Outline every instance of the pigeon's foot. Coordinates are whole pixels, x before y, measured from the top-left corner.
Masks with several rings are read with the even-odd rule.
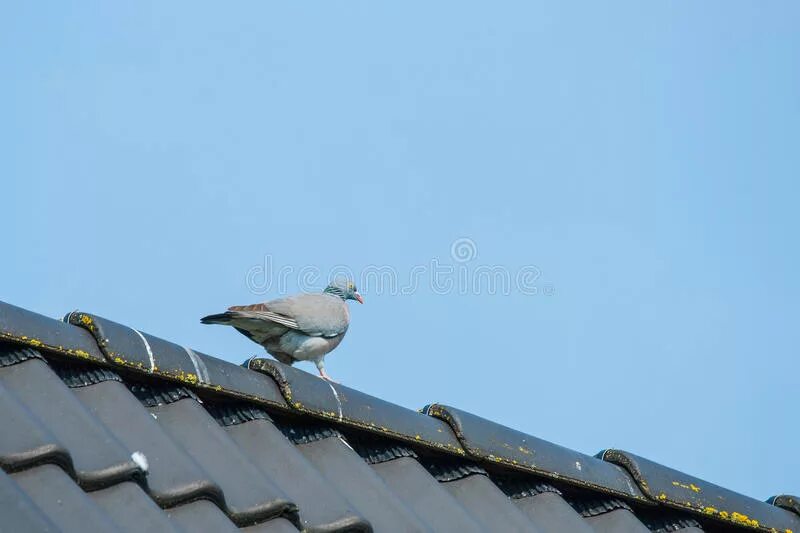
[[[320,377],[324,380],[329,382],[332,383],[338,384],[339,383],[334,380],[326,373],[324,369],[320,369]]]

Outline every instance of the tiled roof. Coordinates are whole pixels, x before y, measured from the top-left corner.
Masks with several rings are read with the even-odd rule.
[[[433,404],[416,413],[268,359],[252,359],[243,368],[90,314],[74,312],[59,322],[4,303],[0,306],[0,531],[368,531],[639,532],[800,531],[800,507],[793,496],[781,495],[763,503],[620,450],[607,450],[595,456],[584,455],[445,405]]]

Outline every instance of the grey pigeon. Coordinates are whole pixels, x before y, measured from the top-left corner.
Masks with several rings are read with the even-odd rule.
[[[334,280],[322,293],[296,295],[256,304],[230,307],[226,313],[210,315],[201,319],[202,324],[220,324],[232,326],[253,341],[265,348],[267,352],[283,363],[291,365],[296,361],[314,361],[322,378],[331,381],[324,367],[324,356],[339,345],[348,329],[350,318],[346,300],[355,300],[363,304],[363,299],[353,282],[342,278]]]

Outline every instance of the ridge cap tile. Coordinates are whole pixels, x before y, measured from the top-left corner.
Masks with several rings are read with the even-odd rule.
[[[604,460],[620,466],[626,469],[649,498],[664,505],[687,510],[699,515],[738,526],[761,531],[800,532],[800,518],[789,510],[766,503],[700,479],[623,450],[609,449],[600,452],[598,456]]]
[[[463,456],[466,452],[446,424],[414,411],[339,384],[330,383],[308,373],[272,359],[253,357],[244,362],[243,367],[268,375],[274,379],[290,408],[296,411],[386,436],[406,442]]]
[[[279,408],[286,409],[285,402],[274,381],[256,373],[247,372],[238,365],[218,359],[102,317],[79,311],[73,311],[64,318],[68,323],[88,331],[95,340],[107,363],[113,366],[126,368],[138,374],[153,375],[180,382],[184,385],[226,394]]]
[[[797,496],[785,494],[773,496],[766,501],[771,505],[779,507],[793,512],[798,515],[800,515],[800,500]]]
[[[105,359],[93,337],[85,330],[49,317],[0,301],[0,339],[75,358],[102,363]]]
[[[604,461],[527,434],[462,410],[442,404],[429,404],[423,408],[423,413],[447,422],[464,448],[470,456],[519,470],[526,471],[548,478],[609,494],[636,500],[645,503],[650,503],[623,468],[615,465],[610,469]]]

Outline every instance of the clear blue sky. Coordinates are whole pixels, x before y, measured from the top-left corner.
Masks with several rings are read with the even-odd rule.
[[[365,290],[366,305],[352,308],[353,324],[343,344],[326,360],[329,372],[343,383],[411,408],[442,401],[586,453],[617,446],[758,498],[800,490],[797,419],[800,271],[797,234],[800,151],[800,3],[788,1],[479,4],[459,2],[384,3],[260,2],[7,3],[0,18],[0,166],[3,228],[0,299],[55,317],[78,307],[237,363],[261,349],[230,329],[200,325],[201,315],[279,295],[253,295],[246,274],[269,256],[274,268],[313,266],[324,272],[340,263],[359,273],[368,265],[390,265],[406,279],[416,264],[451,263],[451,242],[471,238],[479,254],[466,266],[497,265],[514,272],[529,264],[541,270],[538,294],[438,293],[423,283],[410,295]]]

